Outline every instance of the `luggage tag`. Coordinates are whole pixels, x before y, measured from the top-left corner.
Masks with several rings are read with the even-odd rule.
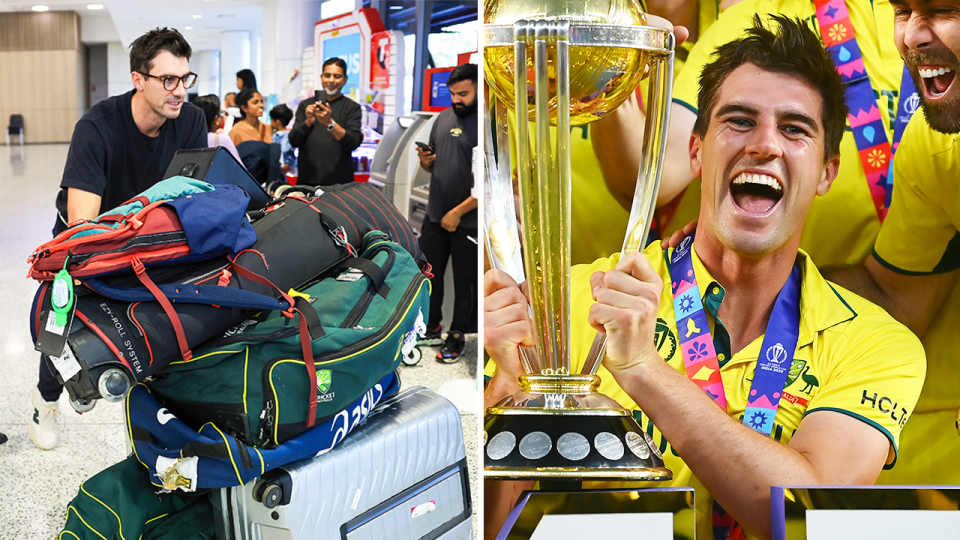
[[[67,271],[69,256],[65,262],[64,269],[57,273],[52,284],[51,302],[52,308],[41,314],[41,326],[38,330],[38,334],[35,349],[53,358],[64,356],[67,336],[75,314],[75,299],[73,279]]]

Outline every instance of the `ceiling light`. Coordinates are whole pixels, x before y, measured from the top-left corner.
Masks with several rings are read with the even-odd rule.
[[[105,7],[104,6],[103,4],[89,4],[85,7],[89,10],[101,10]]]
[[[45,12],[49,11],[49,7],[45,5],[34,5],[31,9],[36,12]]]
[[[193,26],[185,26],[184,29],[187,30],[192,30],[193,28]]]
[[[202,18],[202,15],[198,14],[197,14],[193,15],[194,20],[195,19],[199,19]]]
[[[388,8],[391,10],[399,10],[403,8],[403,6],[399,5],[392,5]]]

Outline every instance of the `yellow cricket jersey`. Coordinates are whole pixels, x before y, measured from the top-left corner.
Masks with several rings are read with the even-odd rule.
[[[896,462],[900,431],[912,412],[924,380],[924,353],[919,341],[910,331],[872,303],[838,286],[828,283],[805,253],[798,254],[802,272],[800,333],[796,352],[776,418],[772,437],[785,444],[789,442],[805,415],[818,410],[836,411],[857,418],[881,431],[891,441],[886,469]],[[732,356],[726,331],[716,320],[716,314],[724,296],[724,288],[710,276],[694,251],[693,266],[718,355],[730,416],[741,422],[762,342],[762,336]],[[600,391],[632,410],[640,425],[651,434],[663,453],[666,465],[674,472],[674,479],[655,486],[690,486],[697,489],[697,538],[712,538],[711,512],[712,497],[660,433],[638,409],[605,368],[601,367],[598,373],[601,379]],[[619,259],[619,254],[572,269],[571,281],[571,345],[572,371],[578,373],[596,333],[586,322],[590,306],[594,303],[589,283],[590,274],[613,268]],[[680,372],[684,370],[674,312],[669,273],[663,254],[658,245],[653,245],[644,252],[664,282],[656,330],[656,340],[661,356]],[[641,487],[656,487],[648,482]]]
[[[859,264],[869,254],[880,225],[869,190],[852,133],[848,127],[841,143],[841,163],[838,177],[828,193],[814,201],[807,218],[801,245],[820,267]],[[888,0],[848,0],[847,4],[867,71],[883,118],[888,140],[892,140],[892,136],[903,66],[893,38],[893,11]],[[815,18],[815,7],[812,0],[747,0],[725,10],[716,24],[703,34],[689,55],[686,65],[674,84],[674,101],[696,112],[699,87],[699,77],[704,65],[710,62],[717,47],[740,37],[746,29],[752,26],[754,14],[782,14],[803,19],[820,35]],[[677,230],[698,217],[700,200],[699,180],[695,180],[687,190],[677,211],[667,227],[667,233]]]
[[[910,427],[904,433],[902,447],[909,456],[924,455],[922,459],[908,460],[893,470],[884,472],[878,480],[879,484],[960,484],[960,467],[955,465],[955,456],[960,455],[960,441],[954,423],[960,403],[960,363],[955,337],[960,321],[960,287],[955,286],[945,305],[955,307],[942,310],[922,340],[928,360],[928,376]],[[853,136],[848,127],[841,144],[841,164],[838,176],[827,195],[815,199],[807,218],[800,245],[820,267],[859,265],[870,252],[880,230],[880,223],[871,199]],[[888,136],[891,141],[903,66],[893,38],[893,12],[888,0],[848,0],[847,5]],[[752,22],[753,13],[779,13],[802,18],[818,32],[812,0],[746,0],[724,11],[720,19],[698,42],[674,85],[674,100],[696,111],[699,75],[716,47],[737,38]],[[931,149],[944,147],[942,140],[937,147],[931,134],[925,139],[905,134],[896,154],[892,211],[909,187],[900,188],[903,177],[932,180],[957,178],[958,165],[956,156],[951,163],[931,161]],[[700,198],[700,182],[696,179],[687,190],[677,211],[667,228],[667,234],[698,217]],[[916,235],[903,236],[889,230],[889,248],[880,248],[892,255],[894,246],[926,248],[932,239]],[[919,220],[940,219],[924,212],[909,211],[903,222],[911,227]],[[957,201],[957,193],[928,193],[933,201]],[[916,126],[921,119],[916,117],[909,125],[907,133],[921,131]],[[927,272],[936,266],[934,262],[922,269]],[[951,239],[957,228],[952,225],[949,234]],[[914,263],[904,261],[904,270]],[[956,182],[940,182],[957,187]],[[921,239],[911,245],[910,239]]]
[[[960,226],[960,184],[956,181],[960,167],[960,135],[946,135],[932,131],[922,112],[918,112],[907,126],[894,161],[895,184],[891,206],[873,251],[881,263],[898,272],[921,275],[948,271],[960,266],[960,251],[956,240]],[[960,284],[955,284],[923,338],[928,360],[928,374],[914,419],[904,434],[902,447],[913,456],[922,452],[922,460],[883,474],[878,482],[894,484],[960,484],[960,467],[955,463],[960,452],[960,439],[955,430],[956,411],[960,405],[960,355],[957,348],[957,330],[960,320]]]
[[[897,272],[918,275],[947,272],[960,267],[960,244],[955,239],[960,233],[960,182],[956,181],[960,172],[960,134],[943,134],[934,131],[927,122],[924,114],[918,112],[906,128],[894,164],[895,187],[891,206],[886,220],[876,241],[875,252],[879,261]]]
[[[571,260],[573,264],[583,264],[610,253],[621,250],[629,219],[629,214],[612,195],[606,185],[589,136],[590,125],[572,128],[570,141],[572,197],[571,212],[572,227],[571,234]]]

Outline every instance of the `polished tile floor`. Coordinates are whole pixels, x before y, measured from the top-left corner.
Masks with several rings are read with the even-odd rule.
[[[126,457],[120,405],[100,402],[91,412],[79,415],[70,408],[65,394],[61,397],[60,444],[55,450],[43,451],[36,448],[27,433],[27,425],[31,411],[29,396],[37,381],[39,355],[33,349],[28,327],[29,305],[36,290],[35,282],[25,278],[28,268],[25,260],[35,247],[48,240],[55,218],[54,203],[68,148],[63,145],[0,146],[0,251],[0,379],[0,429],[9,439],[0,449],[0,539],[47,539],[56,537],[64,524],[67,505],[85,479]],[[439,364],[433,358],[436,349],[424,348],[424,357],[417,366],[401,366],[402,386],[424,385],[450,397],[461,409],[468,458],[473,480],[477,478],[478,406],[479,395],[476,374],[478,348],[476,337],[472,335],[468,341],[465,360],[453,365]],[[470,483],[476,517],[478,481]],[[448,305],[444,313],[452,313]]]

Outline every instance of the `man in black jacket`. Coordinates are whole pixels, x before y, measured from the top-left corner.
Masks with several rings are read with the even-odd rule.
[[[342,59],[334,57],[324,61],[321,77],[321,83],[327,95],[327,103],[317,103],[315,96],[300,102],[297,110],[295,124],[288,137],[291,147],[300,148],[298,162],[299,173],[298,184],[320,186],[353,182],[354,172],[351,152],[362,144],[363,137],[361,129],[362,111],[359,105],[340,93],[347,80],[346,65]]]

